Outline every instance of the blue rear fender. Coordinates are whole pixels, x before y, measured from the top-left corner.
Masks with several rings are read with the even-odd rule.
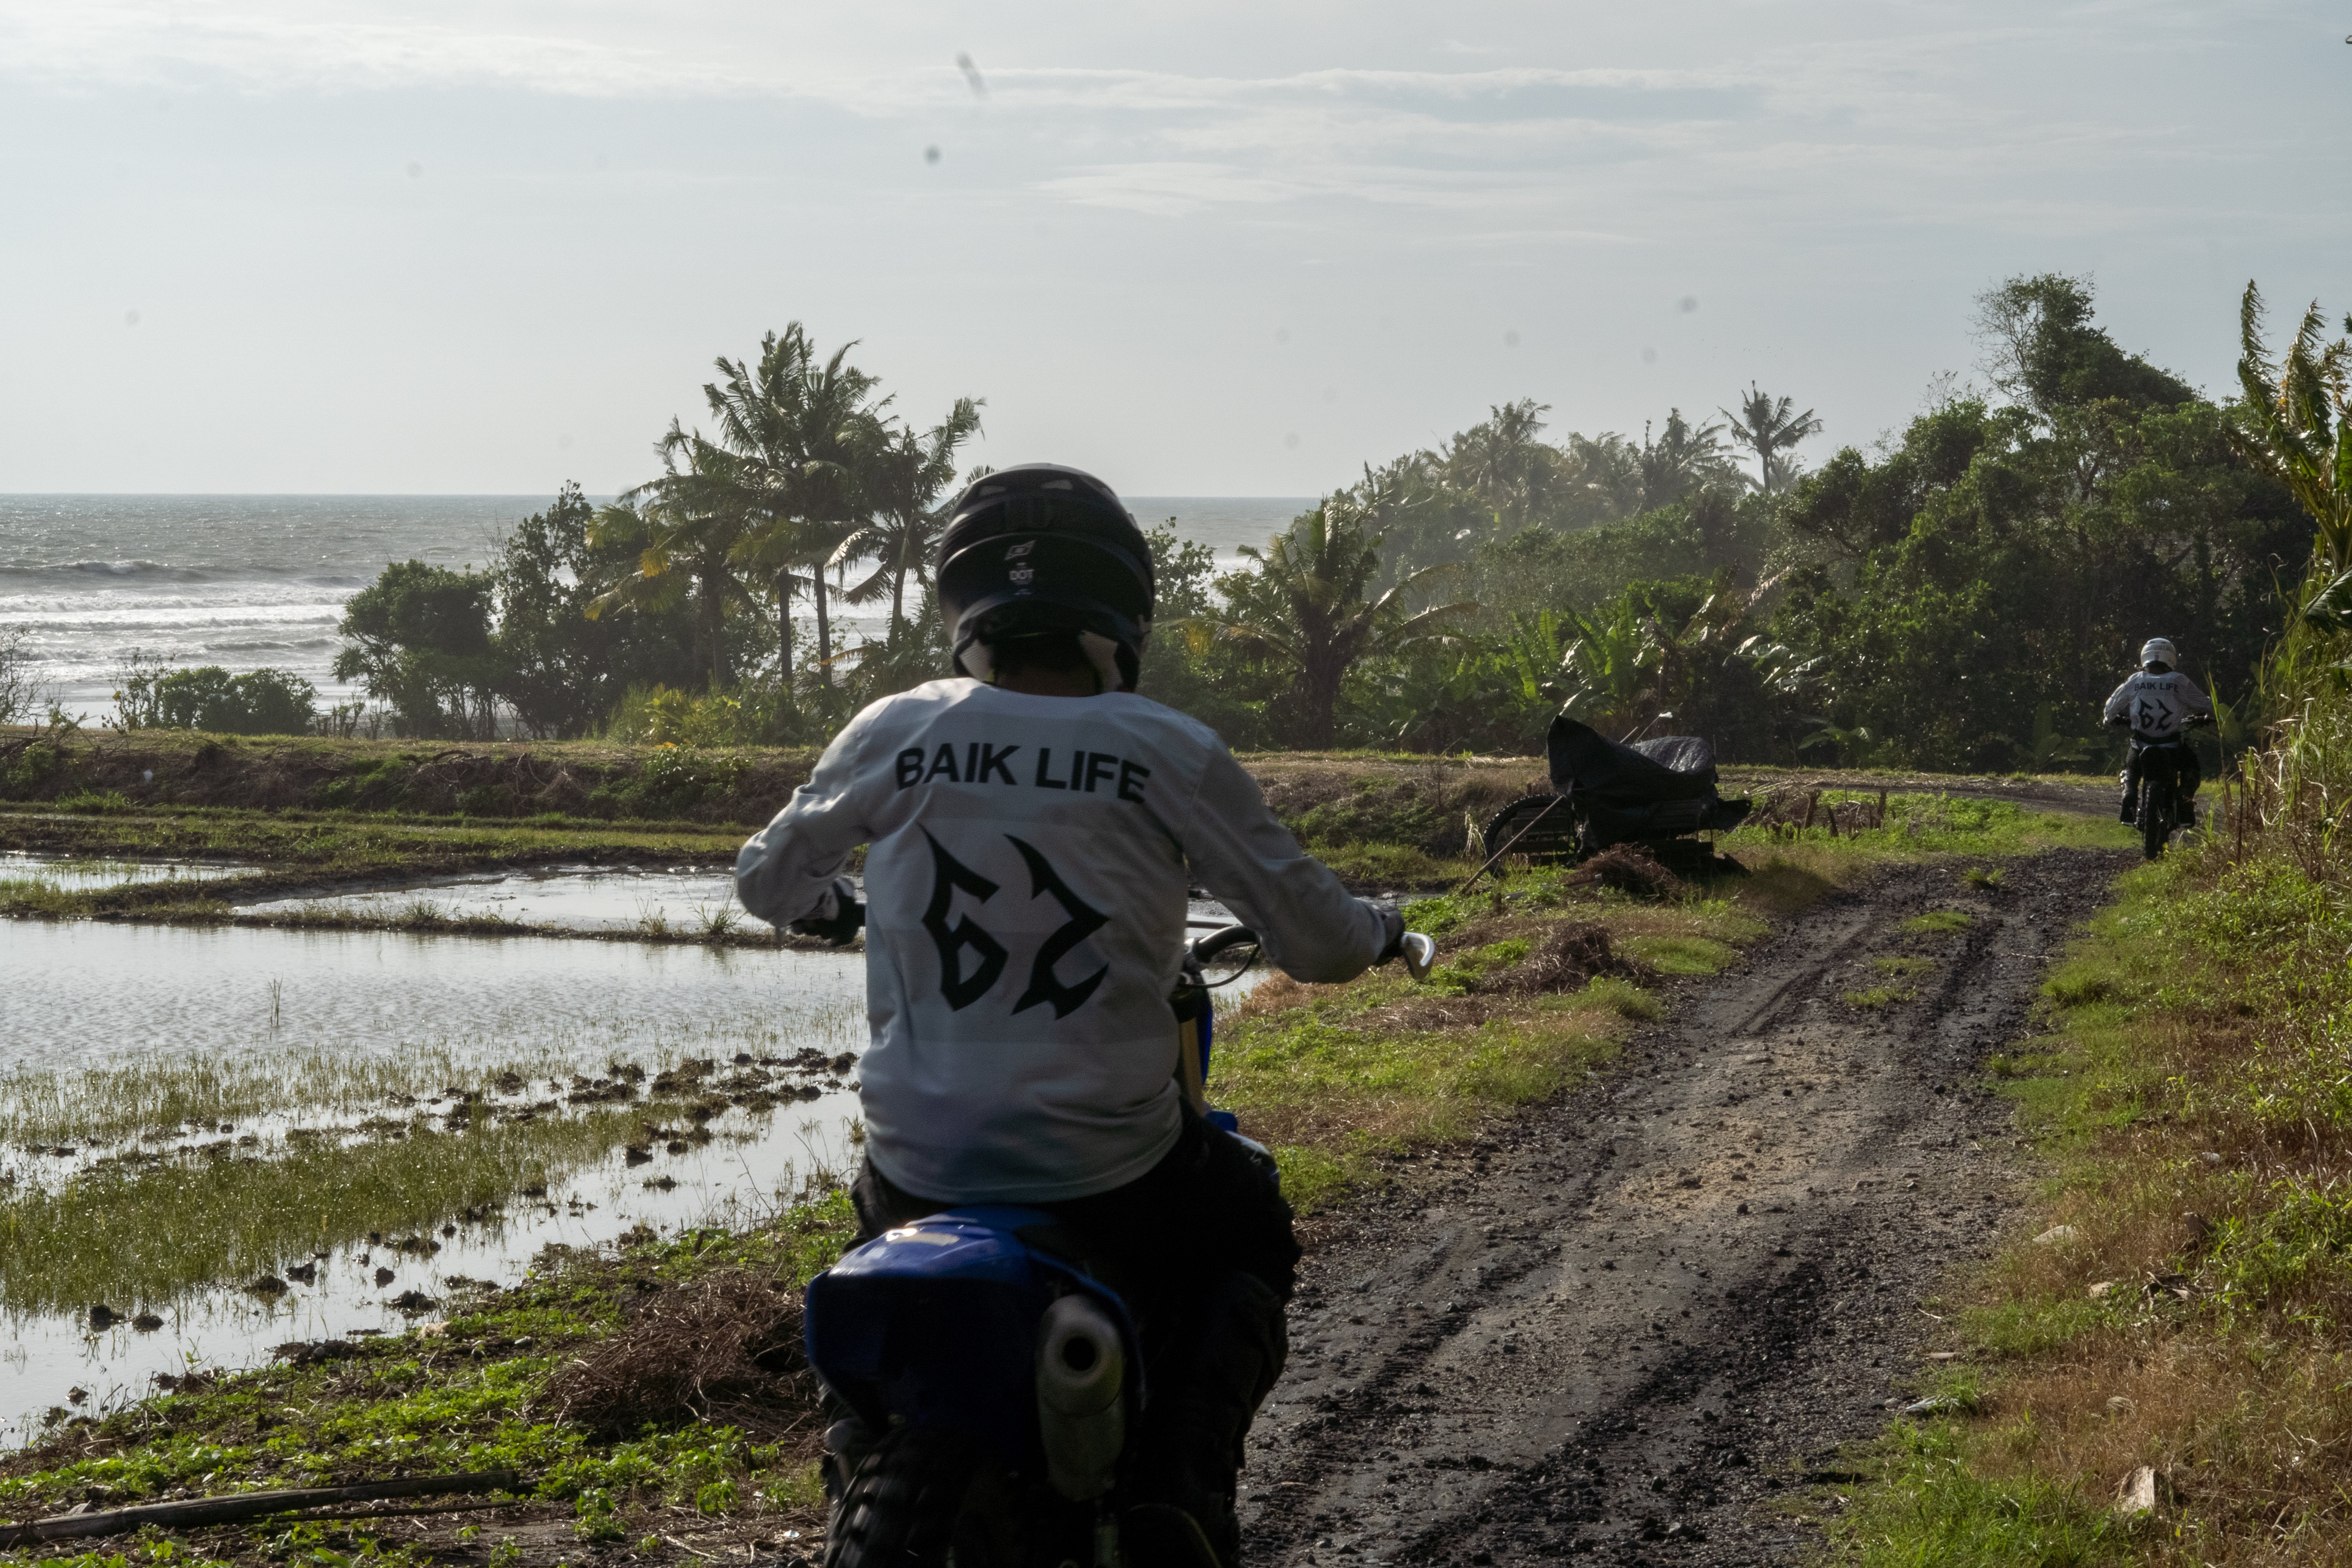
[[[1139,1411],[1143,1391],[1139,1343],[1131,1313],[1118,1295],[1074,1265],[1024,1240],[1057,1226],[1043,1210],[978,1205],[944,1212],[890,1231],[854,1249],[808,1284],[803,1303],[806,1358],[824,1385],[877,1431],[900,1423],[957,1428],[979,1436],[1028,1470],[1040,1459],[1034,1358],[1041,1318],[1054,1299],[1075,1290],[1096,1299],[1118,1325],[1130,1372],[1126,1381],[1130,1414]]]

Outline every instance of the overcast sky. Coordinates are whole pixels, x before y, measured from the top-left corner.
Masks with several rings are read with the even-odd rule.
[[[646,478],[667,419],[696,416],[713,356],[753,353],[761,331],[798,319],[826,346],[848,340],[919,424],[964,394],[987,399],[985,459],[1074,461],[1133,494],[1310,494],[1524,396],[1551,405],[1553,428],[1596,432],[1731,403],[1751,378],[1821,410],[1829,430],[1811,460],[1907,420],[1938,372],[1971,372],[1970,296],[2017,271],[2089,272],[2118,340],[2213,390],[2231,374],[2237,290],[2257,276],[2282,312],[2315,296],[2352,308],[2352,5],[1650,0],[1650,4],[1004,4],[237,0],[0,0],[0,490],[546,492],[565,477],[606,492]]]

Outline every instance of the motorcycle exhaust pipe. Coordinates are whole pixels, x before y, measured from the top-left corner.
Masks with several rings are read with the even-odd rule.
[[[1074,1501],[1090,1500],[1111,1489],[1124,1440],[1124,1352],[1117,1326],[1098,1303],[1084,1294],[1071,1293],[1055,1300],[1042,1318],[1036,1363],[1038,1412],[1050,1482],[1060,1494]]]

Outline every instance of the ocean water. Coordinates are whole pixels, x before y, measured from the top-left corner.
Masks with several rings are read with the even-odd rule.
[[[111,711],[115,673],[134,649],[181,665],[217,664],[237,673],[266,666],[289,669],[311,681],[328,701],[354,698],[331,674],[342,605],[388,563],[413,558],[452,567],[488,563],[512,525],[550,502],[547,496],[0,495],[0,625],[28,627],[41,680],[55,687],[67,709],[93,718]],[[1243,544],[1259,543],[1313,502],[1300,498],[1130,497],[1129,506],[1148,525],[1173,517],[1184,536],[1208,544],[1228,563]],[[880,622],[853,616],[841,621],[849,637],[881,630]]]

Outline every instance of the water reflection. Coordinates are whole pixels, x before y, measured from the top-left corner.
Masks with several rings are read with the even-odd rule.
[[[589,1064],[612,1052],[711,1054],[810,1045],[834,1051],[863,1048],[863,954],[577,942],[533,938],[466,939],[376,931],[316,931],[79,922],[13,921],[0,932],[0,1069],[31,1064],[64,1068],[149,1050],[227,1053],[267,1042],[374,1052],[425,1043],[460,1046],[480,1056],[564,1053]]]

